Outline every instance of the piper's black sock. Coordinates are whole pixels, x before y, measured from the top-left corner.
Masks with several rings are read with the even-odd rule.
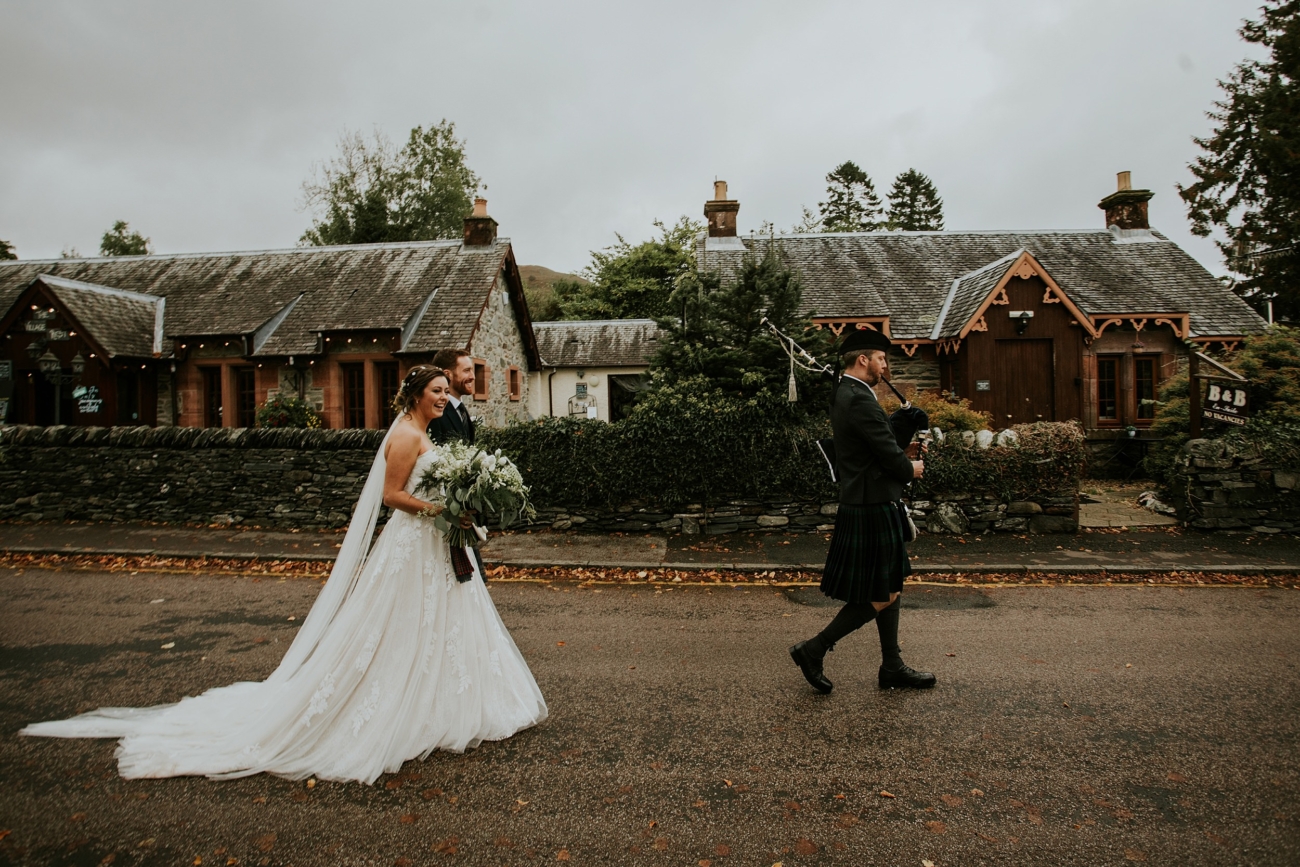
[[[831,650],[838,641],[860,628],[877,616],[875,607],[869,603],[847,603],[843,606],[831,622],[816,636],[805,643],[805,651],[818,658],[824,657],[827,652]]]
[[[895,671],[903,666],[898,640],[899,617],[901,604],[901,595],[892,604],[879,612],[876,619],[882,654],[882,665],[886,670]]]

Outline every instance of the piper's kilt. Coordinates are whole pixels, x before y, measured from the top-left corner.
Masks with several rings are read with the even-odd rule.
[[[820,586],[821,591],[829,597],[849,603],[887,602],[892,594],[902,590],[904,578],[911,573],[900,512],[893,502],[854,506],[841,504],[838,509],[826,564]]]

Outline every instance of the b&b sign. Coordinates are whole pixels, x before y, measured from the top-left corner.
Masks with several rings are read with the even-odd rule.
[[[1245,385],[1226,385],[1210,382],[1202,414],[1204,418],[1236,425],[1244,425],[1249,417],[1248,391]]]

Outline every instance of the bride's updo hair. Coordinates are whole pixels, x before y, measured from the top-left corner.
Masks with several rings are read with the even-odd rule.
[[[409,370],[402,382],[392,402],[392,408],[398,414],[410,412],[413,408],[429,383],[439,377],[450,380],[446,371],[432,365],[423,364],[416,366]]]

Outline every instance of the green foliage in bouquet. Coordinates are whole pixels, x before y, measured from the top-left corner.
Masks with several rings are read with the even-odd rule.
[[[485,533],[460,527],[460,518],[468,512],[473,513],[476,519],[485,521],[493,516],[502,530],[523,519],[531,519],[536,514],[529,498],[529,490],[515,464],[498,449],[491,453],[463,442],[455,441],[433,447],[436,458],[418,483],[417,490],[445,506],[445,510],[434,519],[436,525],[445,535],[450,546],[478,546],[487,538]]]
[[[315,429],[321,427],[321,418],[308,402],[296,396],[278,394],[269,398],[258,410],[255,424],[260,428],[298,428]]]

